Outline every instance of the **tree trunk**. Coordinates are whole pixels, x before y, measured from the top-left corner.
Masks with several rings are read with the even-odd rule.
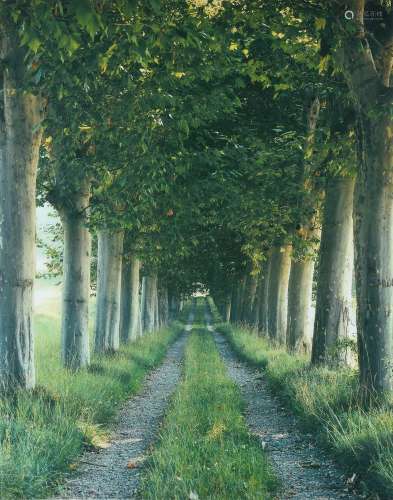
[[[320,252],[319,275],[317,291],[316,313],[314,327],[312,358],[314,364],[320,363],[335,362],[339,361],[337,340],[348,338],[350,311],[352,303],[353,249],[353,220],[352,216],[355,179],[351,178],[336,178],[329,181],[326,192]]]
[[[358,178],[355,209],[355,247],[357,294],[357,322],[360,374],[362,383],[367,389],[383,392],[392,390],[392,342],[393,320],[393,144],[391,138],[392,123],[390,117],[386,118],[381,117],[378,121],[370,123],[364,133],[365,164]]]
[[[236,317],[238,322],[241,322],[243,319],[243,313],[244,301],[246,282],[246,277],[244,274],[240,280],[238,285],[237,292],[237,301]]]
[[[140,275],[141,261],[136,257],[132,257],[131,260],[131,311],[130,334],[130,340],[133,341],[137,339],[141,334],[141,323],[140,318],[141,314],[140,307]]]
[[[157,276],[146,276],[145,295],[145,304],[144,311],[145,317],[144,322],[146,332],[153,332],[156,328],[156,311],[157,289]]]
[[[254,275],[248,274],[246,278],[243,304],[242,319],[249,325],[253,325],[253,316],[252,316],[256,294],[258,282],[258,278]]]
[[[286,345],[287,320],[288,298],[288,286],[291,263],[291,245],[286,245],[281,247],[275,247],[272,252],[272,257],[269,284],[269,309],[268,322],[269,328],[268,332],[271,339],[279,344]]]
[[[272,258],[270,252],[268,258],[264,265],[262,272],[262,281],[260,289],[261,295],[260,301],[259,320],[258,329],[263,335],[267,335],[269,330],[268,314],[269,308],[269,289],[271,269]]]
[[[225,303],[225,307],[224,316],[223,318],[226,323],[229,323],[231,319],[231,306],[232,308],[231,299],[231,294],[229,294],[226,299]]]
[[[155,331],[159,329],[160,325],[160,313],[159,306],[158,285],[158,278],[156,274],[154,277],[154,327],[153,331]]]
[[[142,336],[145,332],[146,330],[146,285],[147,277],[143,275],[141,288],[140,303],[140,312],[141,322],[140,320],[141,326],[141,332]]]
[[[0,101],[0,326],[0,391],[10,391],[17,387],[32,388],[35,384],[32,321],[32,297],[35,272],[35,203],[36,175],[41,137],[42,103],[39,97],[30,94],[24,90],[24,54],[12,23],[3,18],[0,27],[0,58],[3,64],[0,70],[0,82],[1,86]]]
[[[115,232],[107,230],[100,230],[98,233],[98,254],[97,287],[96,322],[95,331],[95,351],[98,353],[117,351],[119,347],[120,335],[119,325],[120,321],[121,268],[122,264],[123,232]]]
[[[380,39],[385,38],[385,46],[376,48],[363,39],[367,36],[364,21],[365,1],[358,1],[355,13],[357,28],[352,35],[344,38],[342,54],[347,82],[357,99],[358,123],[359,166],[354,209],[356,286],[357,292],[357,324],[360,374],[361,383],[367,394],[375,390],[381,393],[391,392],[393,388],[392,371],[393,291],[393,146],[392,135],[393,125],[392,112],[393,104],[392,100],[393,94],[390,84],[393,58],[391,50],[392,37],[390,31],[390,26],[386,26]],[[379,60],[381,52],[384,56]]]
[[[122,264],[121,289],[120,314],[120,342],[126,344],[131,340],[131,311],[132,295],[133,291],[132,286],[132,264],[128,257],[124,257]]]
[[[170,290],[168,291],[169,311],[169,320],[173,320],[176,319],[177,314],[177,310],[176,297],[172,291]]]
[[[293,260],[291,264],[288,293],[288,309],[287,332],[287,347],[291,352],[304,353],[310,352],[311,346],[311,330],[312,326],[310,320],[312,300],[312,295],[314,268],[315,263],[313,257],[309,257],[299,261]]]
[[[136,340],[140,334],[139,330],[140,324],[139,284],[140,262],[138,258],[133,257],[128,257],[127,259],[123,259],[122,270],[121,301],[120,326],[120,338],[121,342],[126,343]]]
[[[317,243],[320,239],[320,231],[318,227],[318,215],[314,215],[305,228],[303,236],[309,241],[310,248],[307,249],[307,254],[300,260],[292,259],[289,282],[288,297],[287,343],[288,351],[300,353],[307,353],[311,351],[312,335],[312,324],[311,320],[312,310],[312,296],[315,259],[314,254],[317,249]],[[317,213],[319,215],[319,207]]]
[[[251,323],[254,329],[259,330],[260,316],[261,306],[261,302],[263,298],[264,278],[263,271],[263,270],[259,273],[257,285],[252,311],[252,319]]]
[[[239,292],[239,288],[240,284],[239,283],[232,285],[231,302],[230,321],[234,323],[238,321],[237,311],[238,313]]]
[[[86,210],[89,204],[90,196],[90,182],[85,182],[79,191],[75,193],[73,198],[72,209],[64,208],[61,212],[64,234],[63,281],[63,301],[61,335],[62,343],[62,360],[64,367],[75,370],[88,366],[90,360],[89,331],[90,269],[91,243],[91,236],[86,224]]]
[[[159,290],[159,314],[160,322],[159,327],[164,327],[168,324],[169,320],[169,310],[168,291],[167,287],[163,286],[161,286]]]

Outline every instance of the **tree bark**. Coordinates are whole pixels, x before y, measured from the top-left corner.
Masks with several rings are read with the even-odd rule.
[[[289,283],[288,296],[287,344],[288,351],[302,353],[307,353],[311,351],[312,335],[312,331],[311,314],[313,282],[315,262],[314,252],[316,252],[318,243],[320,239],[320,230],[318,227],[318,222],[319,206],[315,214],[303,229],[303,237],[308,240],[310,246],[307,250],[307,254],[300,259],[292,259]]]
[[[379,116],[379,119],[368,121],[363,138],[364,143],[364,164],[358,177],[355,205],[355,263],[357,288],[357,322],[360,374],[362,384],[369,390],[375,390],[379,392],[391,392],[393,388],[392,379],[393,286],[393,144],[391,139],[392,121],[390,116]]]
[[[246,322],[249,326],[253,324],[253,310],[256,294],[258,282],[258,278],[254,275],[248,274],[245,281],[245,286],[244,295],[242,316],[242,320]]]
[[[159,289],[159,316],[160,320],[159,327],[164,327],[168,324],[169,320],[169,309],[168,292],[168,288],[164,286],[161,285]]]
[[[359,161],[358,176],[355,191],[354,223],[355,231],[355,260],[357,303],[357,321],[360,379],[366,395],[374,391],[381,393],[392,392],[393,387],[392,372],[393,286],[393,143],[392,139],[393,121],[392,117],[393,95],[390,80],[393,59],[391,49],[392,38],[390,26],[386,26],[381,38],[386,42],[380,51],[366,41],[368,35],[364,26],[364,16],[365,4],[364,0],[357,0],[355,13],[358,27],[356,34],[344,38],[343,49],[341,53],[345,70],[344,75],[353,93],[357,98]],[[381,61],[376,61],[382,52],[383,56]]]
[[[260,289],[261,295],[260,301],[259,320],[258,327],[259,331],[261,331],[263,335],[267,335],[269,330],[268,312],[269,310],[269,289],[271,269],[272,259],[271,253],[270,252],[267,260],[262,271],[262,281]]]
[[[90,196],[90,182],[84,182],[79,190],[74,193],[71,206],[60,211],[64,230],[63,284],[63,301],[61,335],[62,343],[62,360],[64,367],[75,370],[88,366],[90,359],[89,334],[88,324],[89,320],[90,278],[91,236],[86,224],[86,210],[89,204]]]
[[[152,276],[146,276],[145,295],[145,308],[144,306],[145,321],[144,319],[145,330],[150,333],[156,329],[156,317],[157,285],[157,276],[156,275]]]
[[[131,314],[132,292],[132,265],[130,259],[127,257],[123,257],[122,267],[121,286],[120,316],[120,343],[127,344],[131,339]]]
[[[177,313],[177,304],[176,297],[172,290],[170,288],[168,291],[169,312],[169,320],[173,320],[176,319]]]
[[[131,256],[123,260],[122,269],[121,302],[120,325],[120,339],[122,343],[127,343],[136,340],[140,334],[139,329],[140,322],[139,318],[140,314],[139,295],[139,282],[140,262],[138,258]]]
[[[0,82],[1,86],[0,101],[0,326],[0,391],[8,392],[18,387],[31,389],[35,384],[33,334],[32,329],[32,297],[35,272],[35,204],[36,176],[42,132],[40,124],[42,119],[42,102],[40,98],[27,92],[23,88],[25,82],[24,53],[14,27],[9,20],[2,18],[0,28]]]
[[[153,331],[155,331],[159,329],[160,325],[160,314],[159,305],[158,284],[158,278],[156,274],[154,277],[155,278],[154,293],[154,300],[153,304],[154,308],[154,327]]]
[[[231,299],[231,294],[229,294],[226,299],[225,304],[224,318],[223,318],[226,323],[228,323],[230,322],[231,314],[231,306],[232,308]]]
[[[330,180],[327,187],[322,229],[316,311],[313,340],[312,363],[338,362],[338,339],[348,338],[350,311],[352,303],[353,251],[353,219],[352,215],[355,178],[336,178]]]
[[[306,353],[310,351],[311,347],[311,330],[312,326],[310,321],[312,298],[314,267],[315,263],[313,258],[311,257],[298,261],[292,260],[289,282],[288,297],[287,343],[287,347],[291,352]]]
[[[130,337],[131,341],[136,340],[141,334],[141,323],[140,318],[141,314],[140,307],[140,275],[141,261],[136,257],[132,257],[131,260],[131,310]]]
[[[234,323],[238,321],[238,316],[237,316],[239,305],[238,307],[240,293],[239,288],[240,285],[241,284],[237,283],[232,286],[231,301],[230,321]]]
[[[287,320],[288,298],[288,286],[291,263],[291,245],[286,245],[279,247],[275,247],[272,252],[272,257],[269,284],[269,309],[268,322],[269,328],[268,332],[271,339],[281,345],[286,345]]]
[[[106,229],[98,231],[98,258],[97,281],[97,293],[95,339],[95,352],[100,353],[117,351],[119,347],[120,337],[120,332],[119,328],[120,320],[121,270],[122,266],[123,232],[114,232]]]
[[[140,315],[141,321],[140,319],[141,329],[141,335],[145,334],[146,328],[146,323],[145,325],[146,319],[146,285],[147,277],[143,275],[141,287],[140,306]]]
[[[243,311],[244,292],[245,288],[245,277],[243,276],[240,280],[236,291],[237,295],[236,304],[236,313],[235,311],[236,321],[238,322],[242,321],[243,315],[242,311]]]

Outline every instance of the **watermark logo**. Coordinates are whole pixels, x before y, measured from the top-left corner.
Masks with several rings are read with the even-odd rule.
[[[379,21],[383,20],[383,12],[384,11],[379,8],[372,8],[366,9],[364,12],[364,21]],[[347,21],[351,21],[355,19],[355,12],[352,10],[347,10],[344,12],[344,16]]]
[[[345,10],[344,16],[346,20],[353,20],[355,16],[353,11],[351,10],[347,10],[346,12]]]

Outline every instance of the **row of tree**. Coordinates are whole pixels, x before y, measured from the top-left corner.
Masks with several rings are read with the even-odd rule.
[[[392,99],[391,86],[393,17],[390,2],[293,0],[267,2],[263,0],[69,1],[13,0],[0,5],[0,76],[2,83],[0,115],[0,385],[6,390],[34,385],[34,363],[31,301],[34,276],[35,204],[49,203],[61,214],[64,248],[60,260],[64,282],[62,333],[64,364],[75,369],[88,363],[87,323],[90,281],[97,284],[97,313],[94,344],[97,351],[117,349],[119,339],[133,339],[139,324],[137,290],[142,289],[142,304],[150,304],[142,320],[148,330],[157,325],[157,310],[164,322],[170,304],[178,309],[181,299],[199,288],[208,288],[224,313],[233,320],[248,320],[292,350],[304,350],[310,343],[307,323],[315,281],[316,311],[312,358],[315,363],[331,363],[337,340],[346,336],[348,308],[352,298],[352,262],[354,249],[360,377],[366,390],[391,391],[393,279],[392,252]],[[144,286],[138,286],[140,268]]]

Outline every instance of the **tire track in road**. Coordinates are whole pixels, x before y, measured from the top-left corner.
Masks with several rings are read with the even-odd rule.
[[[120,412],[110,441],[107,447],[98,451],[88,451],[81,457],[79,470],[63,484],[57,499],[71,498],[76,499],[127,499],[134,498],[137,491],[141,474],[143,470],[143,462],[150,446],[154,441],[157,435],[159,427],[170,399],[181,377],[181,366],[187,337],[187,333],[183,333],[168,350],[163,363],[148,374],[139,393],[131,398],[124,406]],[[185,332],[190,331],[193,326],[189,323],[185,328]],[[190,313],[190,321],[194,318]]]

